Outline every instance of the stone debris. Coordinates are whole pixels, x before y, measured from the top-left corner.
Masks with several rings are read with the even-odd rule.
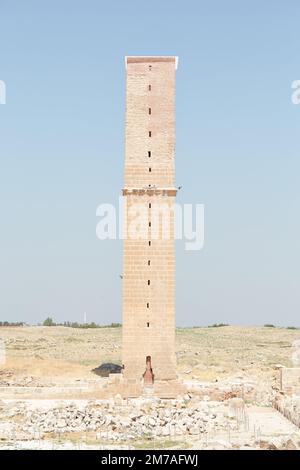
[[[274,407],[288,419],[300,429],[300,396],[296,395],[279,395],[274,402]]]
[[[5,343],[9,361],[0,371],[0,448],[70,448],[75,445],[83,447],[87,446],[119,448],[146,444],[149,449],[151,445],[148,439],[155,441],[155,448],[177,441],[178,447],[184,443],[191,449],[288,449],[300,448],[300,397],[292,394],[295,390],[282,393],[281,373],[283,368],[299,367],[299,331],[274,328],[242,328],[238,327],[181,329],[177,331],[178,374],[186,387],[185,391],[177,392],[182,396],[175,400],[157,399],[150,395],[128,400],[123,397],[117,374],[112,374],[107,378],[92,374],[90,369],[104,363],[120,364],[121,330],[117,328],[91,330],[60,327],[1,328],[1,336]],[[113,380],[117,386],[108,394],[105,385]]]
[[[299,450],[300,444],[299,436],[294,435],[296,436],[291,435],[293,436],[278,437],[274,437],[267,439],[261,439],[256,441],[255,444],[257,444],[261,450]]]
[[[24,403],[11,407],[7,405],[0,407],[0,419],[11,418],[17,418],[16,423],[18,430],[30,440],[37,435],[41,438],[46,437],[48,433],[97,432],[97,439],[112,441],[124,441],[141,438],[148,436],[156,437],[181,436],[199,436],[209,430],[225,430],[230,426],[233,430],[237,424],[224,411],[225,407],[223,403],[194,401],[187,395],[178,399],[169,401],[157,399],[136,399],[127,401],[118,396],[113,399],[100,402],[91,402],[82,407],[72,403],[65,406],[57,406],[46,409],[42,408],[28,409]]]
[[[240,398],[249,403],[256,404],[262,406],[271,406],[279,390],[279,386],[275,377],[274,376],[270,382],[258,381],[252,380],[246,377],[230,377],[213,383],[211,382],[202,382],[194,380],[186,381],[184,382],[187,387],[188,392],[194,395],[196,394],[199,398],[204,399],[207,397],[214,401],[225,401],[235,397]]]
[[[53,382],[48,380],[46,381],[42,381],[38,378],[31,375],[26,375],[20,376],[16,370],[12,369],[5,369],[0,371],[0,385],[1,389],[4,387],[11,387],[11,388],[15,387],[28,389],[48,387],[52,387],[56,385]]]
[[[245,403],[243,399],[235,396],[224,402],[212,401],[208,396],[203,400],[189,394],[170,400],[143,397],[125,400],[119,395],[107,400],[79,400],[73,401],[42,400],[16,401],[4,400],[0,401],[0,448],[24,448],[24,441],[30,446],[44,447],[48,441],[48,447],[58,440],[61,449],[68,443],[77,438],[82,445],[88,445],[85,441],[88,435],[98,449],[100,445],[135,445],[136,441],[151,440],[179,442],[185,441],[194,449],[283,449],[290,450],[300,447],[300,434],[294,426],[269,407],[265,408],[264,414],[260,415],[261,408]],[[291,409],[300,404],[294,396],[294,401],[285,404]],[[277,434],[269,434],[273,421]],[[268,423],[267,428],[262,428],[262,423]],[[249,428],[249,417],[252,424]]]

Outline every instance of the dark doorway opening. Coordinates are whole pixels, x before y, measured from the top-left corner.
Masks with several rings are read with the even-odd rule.
[[[154,382],[154,376],[151,361],[151,356],[147,356],[146,359],[146,369],[143,375],[144,383],[145,386],[152,386]]]

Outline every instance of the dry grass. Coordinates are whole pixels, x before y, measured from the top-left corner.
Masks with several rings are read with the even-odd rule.
[[[96,379],[90,370],[103,362],[110,362],[121,363],[121,328],[89,329],[76,329],[60,327],[0,327],[0,338],[5,341],[7,353],[7,361],[3,369],[12,371],[16,377],[31,376],[50,381],[67,382],[78,379]],[[267,372],[276,364],[290,365],[291,343],[296,339],[300,339],[300,330],[278,328],[225,326],[216,328],[190,328],[177,330],[176,346],[178,362],[178,373],[185,378],[194,377],[204,381],[212,381],[219,377],[224,377],[246,371],[249,376],[257,373],[258,368]]]

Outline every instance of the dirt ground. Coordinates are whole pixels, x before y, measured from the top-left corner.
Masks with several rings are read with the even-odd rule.
[[[291,366],[292,343],[300,337],[300,330],[268,327],[249,327],[225,326],[205,328],[178,328],[176,332],[176,349],[179,379],[185,386],[186,394],[175,400],[153,400],[146,397],[127,401],[116,395],[105,401],[94,395],[105,379],[94,375],[91,371],[105,361],[121,364],[121,328],[76,329],[65,327],[0,327],[0,344],[5,345],[6,360],[0,362],[0,449],[31,448],[36,449],[71,448],[143,448],[242,449],[246,448],[289,449],[300,449],[300,430],[272,407],[273,399],[280,393],[279,366]],[[238,409],[232,413],[232,400],[241,400],[243,408],[241,421]],[[58,396],[48,397],[49,390],[60,390]],[[86,395],[78,396],[82,388]],[[66,396],[66,390],[71,390],[71,395]]]
[[[0,368],[0,384],[20,382],[26,380],[30,383],[39,382],[46,385],[71,383],[80,380],[94,380],[96,376],[90,371],[104,362],[121,363],[121,328],[76,329],[64,327],[0,327],[0,340],[5,341],[6,361]],[[257,377],[258,375],[271,376],[275,365],[281,364],[287,366],[291,366],[291,345],[293,341],[300,338],[300,330],[266,327],[248,327],[226,326],[221,327],[176,329],[176,347],[179,376],[185,380],[194,379],[202,381],[212,381],[237,376]]]

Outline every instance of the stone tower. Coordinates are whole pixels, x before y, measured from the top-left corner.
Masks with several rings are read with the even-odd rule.
[[[126,142],[125,146],[124,219],[125,226],[123,284],[123,375],[127,383],[158,387],[164,382],[169,384],[176,380],[175,335],[175,283],[174,204],[176,195],[175,180],[175,77],[178,61],[177,57],[167,56],[141,57],[126,57],[127,80],[126,85]]]

